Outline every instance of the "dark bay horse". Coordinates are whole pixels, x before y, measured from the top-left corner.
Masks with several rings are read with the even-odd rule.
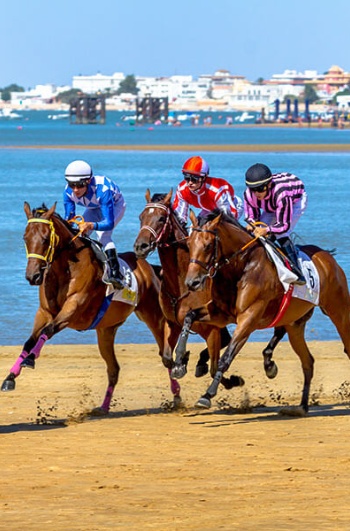
[[[146,205],[140,216],[141,227],[134,244],[134,250],[137,256],[145,258],[157,248],[162,267],[163,275],[160,296],[160,303],[164,314],[168,322],[168,332],[170,345],[175,345],[183,324],[184,319],[189,310],[206,304],[210,297],[210,288],[211,280],[207,278],[203,290],[198,292],[189,291],[185,283],[185,278],[189,264],[189,252],[187,244],[188,232],[171,208],[172,191],[166,194],[155,194],[152,198],[148,188],[145,195]],[[196,376],[201,376],[208,372],[207,362],[209,357],[211,362],[210,371],[213,378],[216,373],[221,348],[227,346],[231,338],[226,327],[222,328],[204,323],[194,323],[192,330],[200,335],[207,342],[207,348],[202,351],[196,368]],[[278,330],[264,351],[265,369],[270,379],[277,375],[277,367],[271,359],[273,350],[279,339],[284,335]],[[174,365],[172,361],[172,347],[167,354],[169,367],[173,367],[172,375],[179,379],[185,374],[188,357],[177,356]],[[243,384],[242,379],[232,375],[230,379],[223,378],[221,382],[227,388]]]
[[[160,296],[160,304],[167,321],[165,329],[167,337],[164,343],[168,345],[166,356],[167,367],[172,368],[172,377],[182,378],[187,372],[188,352],[178,364],[173,363],[172,354],[182,328],[183,321],[189,310],[205,303],[208,299],[208,289],[198,293],[190,292],[184,283],[189,261],[189,255],[186,241],[188,237],[187,229],[182,225],[171,207],[172,190],[167,194],[155,194],[152,198],[148,188],[145,195],[146,205],[140,216],[141,227],[134,244],[135,254],[139,257],[145,258],[157,248],[162,268],[162,278]],[[213,377],[216,372],[221,347],[229,345],[230,335],[226,328],[221,330],[218,326],[197,323],[191,328],[207,342],[207,348],[201,352],[196,369],[196,377],[202,376],[208,372],[207,360],[211,360],[210,371]],[[242,379],[232,375],[230,379],[224,378],[221,383],[228,389],[244,383]]]
[[[188,241],[190,253],[190,262],[185,282],[189,289],[195,291],[203,289],[208,275],[212,278],[212,298],[207,304],[190,312],[184,321],[184,332],[182,336],[181,352],[185,349],[186,336],[193,320],[222,327],[231,322],[237,324],[230,343],[218,363],[218,370],[206,393],[198,402],[198,406],[207,408],[211,406],[211,398],[215,396],[221,379],[253,331],[266,328],[272,323],[279,310],[284,293],[274,265],[268,257],[262,244],[256,240],[234,219],[219,213],[209,216],[200,227],[193,213],[191,215],[193,230]],[[312,245],[302,246],[303,251],[312,259],[319,276],[319,307],[333,322],[342,340],[345,352],[350,359],[350,298],[347,280],[344,272],[331,253]],[[311,316],[315,307],[312,303],[293,297],[279,324],[285,327],[291,346],[300,359],[304,377],[304,382],[300,406],[283,410],[286,414],[303,416],[307,413],[310,388],[313,372],[314,360],[307,346],[304,336],[306,323]]]
[[[3,391],[14,390],[15,380],[23,367],[34,367],[41,350],[46,341],[66,327],[76,330],[86,330],[95,322],[99,351],[107,366],[108,386],[101,408],[97,408],[94,412],[108,413],[114,389],[118,381],[120,368],[115,355],[114,342],[117,330],[133,312],[148,326],[155,338],[161,355],[164,349],[164,331],[165,319],[159,304],[160,281],[151,265],[143,259],[136,259],[134,253],[124,253],[120,255],[125,261],[136,276],[138,288],[136,305],[112,300],[98,323],[96,317],[106,303],[106,286],[102,280],[103,272],[103,264],[96,257],[89,239],[76,237],[77,232],[55,212],[56,203],[49,210],[44,206],[32,211],[27,201],[23,207],[28,220],[24,236],[28,260],[26,270],[26,278],[31,285],[39,286],[39,308],[36,313],[32,333],[24,344],[22,352],[10,371],[2,386]],[[170,381],[174,399],[180,400],[180,388],[178,382],[171,377]]]

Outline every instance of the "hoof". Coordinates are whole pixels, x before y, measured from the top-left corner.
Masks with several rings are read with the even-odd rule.
[[[211,400],[205,397],[201,397],[194,406],[198,409],[210,409],[211,407]]]
[[[206,362],[205,364],[199,365],[196,366],[195,373],[195,377],[199,378],[207,374],[209,370],[208,365]]]
[[[175,410],[176,409],[177,409],[181,407],[182,405],[182,400],[180,395],[178,395],[174,396],[173,406]]]
[[[95,407],[90,413],[90,415],[96,417],[100,417],[107,416],[109,411],[101,407]]]
[[[176,379],[180,379],[186,375],[187,371],[187,367],[184,365],[174,365],[174,366],[171,371],[171,377]]]
[[[273,379],[277,376],[278,372],[278,368],[275,362],[271,362],[268,367],[265,367],[265,371],[266,375],[269,379]]]
[[[24,368],[36,369],[35,368],[35,358],[33,354],[32,354],[28,356],[21,362],[21,367]]]
[[[286,406],[279,411],[280,416],[299,417],[305,417],[307,416],[307,412],[303,406]]]
[[[9,391],[13,391],[15,388],[16,384],[14,379],[10,378],[11,379],[5,379],[2,385],[1,390],[1,391],[5,392]]]

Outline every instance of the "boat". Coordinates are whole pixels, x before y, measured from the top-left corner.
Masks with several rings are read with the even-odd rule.
[[[11,109],[5,108],[4,109],[0,109],[0,119],[9,119],[7,120],[16,119],[20,119],[23,117],[22,115],[17,113]]]
[[[69,113],[60,113],[58,114],[50,114],[48,115],[48,119],[54,120],[67,119],[71,116],[70,115]]]
[[[233,119],[236,121],[243,123],[249,120],[253,120],[257,117],[255,115],[251,114],[250,115],[247,111],[243,111],[240,115],[238,115]]]

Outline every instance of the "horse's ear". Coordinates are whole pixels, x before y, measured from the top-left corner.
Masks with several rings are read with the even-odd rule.
[[[198,221],[193,210],[191,209],[190,208],[190,212],[189,216],[193,226],[196,227],[198,226]]]
[[[43,217],[46,219],[50,219],[53,214],[54,213],[56,208],[57,202],[55,202],[51,208],[45,213]]]
[[[29,219],[33,216],[32,213],[29,203],[25,201],[24,204],[24,211],[26,215],[27,219]]]
[[[210,224],[211,228],[213,228],[217,226],[220,222],[223,215],[223,212],[221,212],[218,216],[214,218],[212,222]]]
[[[164,203],[166,204],[170,204],[172,196],[173,190],[171,189],[164,199]]]
[[[151,195],[150,190],[151,189],[147,188],[145,195],[146,202],[149,203],[151,202]]]

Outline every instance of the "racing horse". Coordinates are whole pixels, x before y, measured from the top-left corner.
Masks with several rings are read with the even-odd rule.
[[[99,352],[107,365],[108,387],[101,407],[94,410],[95,413],[108,414],[114,389],[118,381],[120,369],[114,350],[114,340],[118,329],[133,312],[147,325],[153,334],[159,348],[159,354],[163,352],[164,328],[165,320],[159,304],[160,281],[154,268],[143,259],[136,259],[134,253],[122,253],[121,256],[135,275],[137,283],[137,298],[132,305],[122,300],[113,300],[106,296],[106,284],[102,281],[103,273],[103,264],[97,257],[92,248],[93,242],[87,238],[77,237],[80,233],[55,212],[56,202],[49,210],[45,205],[32,211],[29,204],[25,201],[24,208],[27,219],[27,224],[24,235],[27,257],[26,278],[31,285],[39,286],[39,307],[36,313],[31,335],[25,342],[21,353],[2,385],[2,391],[14,390],[15,380],[20,374],[22,367],[35,368],[35,361],[46,341],[67,327],[80,331],[92,328],[96,329]],[[177,381],[170,377],[170,383],[175,402],[180,400],[180,387]]]
[[[217,393],[218,386],[223,376],[253,331],[269,327],[279,313],[284,296],[284,290],[274,265],[269,259],[262,243],[251,235],[237,220],[218,212],[210,215],[200,224],[192,211],[190,215],[193,226],[193,230],[188,240],[190,261],[185,281],[186,286],[192,291],[203,290],[208,274],[212,279],[211,300],[200,308],[195,309],[187,315],[184,321],[184,329],[181,339],[182,344],[177,346],[183,352],[188,334],[188,329],[194,321],[211,324],[222,327],[232,322],[237,324],[230,343],[219,360],[218,369],[207,391],[196,404],[200,407],[207,408],[211,407],[211,400]],[[319,294],[318,305],[324,314],[328,316],[336,327],[344,346],[344,351],[350,359],[350,298],[347,280],[343,270],[336,261],[332,253],[313,245],[301,246],[302,251],[309,256],[319,276]],[[313,374],[314,360],[305,341],[305,327],[312,314],[316,304],[292,296],[290,302],[281,315],[279,324],[285,328],[292,348],[300,359],[304,380],[300,406],[285,408],[282,413],[301,417],[307,414],[310,389]],[[309,281],[312,274],[310,266],[309,271]]]
[[[200,292],[189,291],[184,282],[189,262],[189,253],[187,244],[188,232],[171,207],[172,190],[166,194],[154,194],[152,198],[148,188],[145,195],[146,206],[139,216],[141,227],[134,244],[134,250],[137,256],[145,258],[157,248],[162,267],[163,277],[160,294],[160,303],[164,314],[168,322],[168,333],[173,335],[172,343],[178,337],[182,327],[184,319],[189,310],[203,305],[208,301],[210,294],[210,279],[205,283],[204,290]],[[200,354],[195,373],[197,377],[202,376],[208,372],[207,360],[211,360],[210,371],[212,378],[217,372],[220,349],[227,346],[230,340],[230,335],[226,327],[222,328],[204,323],[195,323],[191,329],[207,341],[207,347]],[[268,377],[273,378],[277,373],[277,366],[271,359],[273,350],[278,342],[283,336],[283,330],[276,330],[274,335],[264,352],[264,366]],[[167,352],[168,367],[172,369],[172,375],[179,379],[185,374],[189,355],[181,356],[176,356],[175,363],[172,362],[172,352]],[[221,383],[227,388],[243,384],[243,380],[239,377],[232,375],[230,379],[222,378]]]

